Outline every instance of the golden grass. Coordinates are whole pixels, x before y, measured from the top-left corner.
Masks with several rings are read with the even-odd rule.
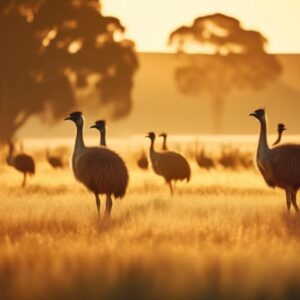
[[[144,172],[132,166],[130,170],[130,186],[124,200],[114,202],[111,220],[97,220],[94,197],[74,180],[69,169],[54,171],[45,163],[40,161],[37,167],[37,175],[28,179],[28,187],[23,191],[20,187],[22,175],[3,164],[0,168],[0,299],[296,299],[300,294],[299,280],[300,276],[300,217],[294,214],[287,216],[283,192],[268,189],[255,171],[245,171],[233,172],[224,170],[202,171],[193,163],[193,179],[189,184],[177,183],[175,197],[169,198],[169,192],[162,179],[154,175],[152,171]],[[102,212],[106,201],[104,197],[101,204]]]

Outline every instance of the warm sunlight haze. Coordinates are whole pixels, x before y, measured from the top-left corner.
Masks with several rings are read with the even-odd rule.
[[[300,300],[300,204],[299,200],[300,178],[300,0],[0,0],[0,300],[287,300]]]
[[[228,14],[239,19],[245,28],[249,28],[261,31],[267,36],[270,44],[268,50],[273,53],[300,53],[300,45],[300,28],[298,22],[299,18],[300,4],[299,0],[162,0],[154,0],[150,1],[138,0],[103,0],[103,11],[107,14],[119,17],[127,28],[127,33],[129,37],[136,41],[138,51],[149,52],[168,52],[173,50],[167,47],[167,35],[173,29],[183,24],[190,25],[193,19],[200,15],[211,14],[217,12]]]

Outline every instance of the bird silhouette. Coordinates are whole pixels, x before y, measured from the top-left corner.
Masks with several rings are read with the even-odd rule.
[[[27,174],[31,176],[35,174],[35,164],[34,159],[30,156],[24,153],[13,155],[15,150],[14,145],[11,141],[8,142],[9,148],[9,153],[7,159],[7,163],[8,165],[13,167],[20,172],[23,173],[23,178],[22,187],[25,187],[26,185]]]

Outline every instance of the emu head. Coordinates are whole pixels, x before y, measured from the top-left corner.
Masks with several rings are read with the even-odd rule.
[[[254,113],[249,114],[249,116],[252,116],[261,121],[265,121],[265,110],[263,109],[258,109],[253,112]]]
[[[282,133],[283,131],[287,130],[284,124],[280,123],[278,125],[277,131],[278,129],[278,132]]]
[[[77,111],[72,113],[66,118],[63,120],[69,120],[73,121],[76,125],[77,126],[83,126],[84,120],[84,118],[82,112]]]
[[[106,124],[105,120],[97,120],[94,125],[93,125],[89,128],[95,128],[99,130],[100,132],[105,131],[106,125]]]
[[[152,141],[154,140],[156,136],[154,132],[149,132],[148,135],[145,136],[148,138]]]

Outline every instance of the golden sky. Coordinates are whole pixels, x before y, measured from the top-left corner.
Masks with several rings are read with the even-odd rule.
[[[167,46],[167,40],[168,34],[179,26],[184,25],[189,25],[196,17],[217,12],[224,13],[239,19],[246,29],[258,30],[268,38],[269,42],[268,52],[277,53],[300,53],[300,0],[151,0],[102,0],[103,12],[106,15],[112,15],[120,18],[122,22],[127,29],[127,37],[133,39],[136,43],[138,51],[153,52],[165,52],[170,50]]]

